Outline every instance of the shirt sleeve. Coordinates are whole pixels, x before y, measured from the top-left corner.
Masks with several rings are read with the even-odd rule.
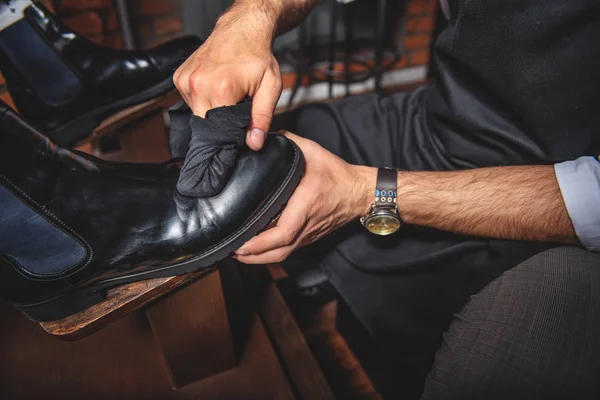
[[[600,160],[593,157],[582,157],[576,160],[560,163],[554,166],[557,179],[567,210],[581,244],[591,251],[600,252]]]

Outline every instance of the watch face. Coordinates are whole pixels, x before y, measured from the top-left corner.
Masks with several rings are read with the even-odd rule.
[[[397,215],[390,213],[382,213],[380,214],[376,214],[368,217],[365,222],[365,227],[371,232],[378,235],[388,235],[393,233],[399,230],[401,226],[401,221]]]

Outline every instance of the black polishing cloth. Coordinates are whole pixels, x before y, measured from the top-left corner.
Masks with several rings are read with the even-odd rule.
[[[195,117],[185,102],[181,101],[169,110],[171,121],[170,144],[173,157],[185,157],[184,163],[176,189],[183,195],[195,197],[211,197],[217,195],[227,183],[240,151],[244,146],[247,129],[250,123],[251,111],[251,99],[246,99],[236,105],[216,108],[208,111],[205,118]]]

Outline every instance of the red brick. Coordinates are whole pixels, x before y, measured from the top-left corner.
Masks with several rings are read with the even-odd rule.
[[[283,88],[285,89],[289,88],[293,88],[296,82],[297,76],[294,72],[288,72],[282,74],[282,78]],[[310,82],[309,78],[308,76],[304,76],[302,80],[302,86],[307,86]]]
[[[423,33],[427,33],[431,32],[434,28],[434,20],[433,16],[425,16],[423,17],[413,17],[409,18],[406,24],[407,32],[411,33],[418,32]]]
[[[429,35],[418,34],[416,35],[408,35],[405,40],[405,50],[425,49],[429,47],[430,39]]]
[[[109,8],[113,7],[112,0],[60,0],[57,5],[57,9],[59,12],[68,11],[81,10],[85,10],[103,8]]]
[[[439,5],[439,0],[425,0],[426,4],[426,8],[429,13],[433,14],[436,12],[437,8]]]
[[[111,30],[117,30],[119,27],[118,21],[115,9],[111,8],[112,9],[109,9],[107,14],[106,16],[105,23],[106,29]]]
[[[422,51],[418,51],[408,54],[408,57],[410,61],[410,65],[427,65],[429,62],[430,54],[429,50],[420,50]]]
[[[49,11],[54,12],[55,12],[54,4],[53,4],[51,0],[41,0],[41,2]]]
[[[435,13],[437,5],[437,0],[411,0],[408,7],[409,14],[413,15],[430,14]]]
[[[87,35],[87,39],[95,43],[100,45],[104,45],[104,42],[105,36],[101,34],[90,34],[92,35]]]
[[[137,35],[142,43],[143,43],[151,39],[154,35],[154,31],[153,27],[149,24],[148,23],[138,24],[136,31]]]
[[[405,56],[402,59],[393,66],[393,70],[397,70],[402,69],[408,66],[408,61]]]
[[[115,32],[104,35],[103,44],[106,46],[114,48],[123,48],[123,44],[122,41],[121,36],[118,32]]]
[[[421,0],[411,0],[408,7],[409,14],[413,15],[418,14],[422,14],[427,12],[426,4]]]
[[[174,6],[170,0],[138,0],[133,3],[134,4],[132,8],[137,9],[142,15],[146,16],[161,15],[169,13],[173,11]]]
[[[142,47],[146,49],[155,47],[165,42],[165,39],[161,37],[162,38],[151,37],[153,38],[148,38],[142,43]]]
[[[100,34],[103,30],[103,25],[102,20],[99,15],[95,12],[91,11],[63,18],[62,21],[68,26],[76,32],[80,34],[86,35],[93,34]]]
[[[183,29],[183,25],[181,20],[177,18],[172,17],[168,18],[161,18],[154,21],[154,26],[155,34],[160,36],[169,33],[180,33]]]

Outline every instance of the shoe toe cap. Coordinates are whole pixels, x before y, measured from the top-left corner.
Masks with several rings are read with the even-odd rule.
[[[187,218],[197,219],[199,227],[203,227],[202,235],[216,241],[234,232],[247,222],[253,219],[272,203],[286,202],[296,185],[303,171],[304,166],[302,153],[298,147],[282,135],[270,135],[262,150],[258,152],[248,150],[241,155],[226,186],[218,195],[211,198],[189,198],[185,201],[195,203],[183,207],[179,198],[180,216],[182,209],[192,210],[193,215],[186,215]]]

